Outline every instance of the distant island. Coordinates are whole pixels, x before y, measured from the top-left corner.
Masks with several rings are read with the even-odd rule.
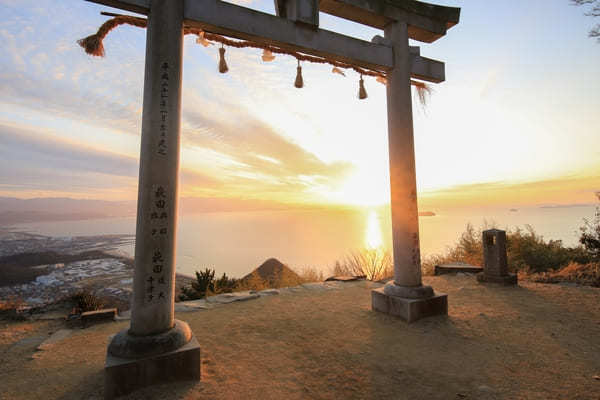
[[[566,204],[560,205],[562,204],[558,204],[554,205],[543,205],[539,207],[542,208],[567,208],[586,207],[591,207],[595,205],[593,204]]]
[[[437,215],[433,212],[429,211],[425,211],[423,212],[419,212],[418,215],[424,217],[432,216],[436,216]]]

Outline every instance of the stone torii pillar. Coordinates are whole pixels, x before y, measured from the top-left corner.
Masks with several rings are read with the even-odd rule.
[[[410,57],[408,24],[402,20],[385,25],[385,39],[392,44],[394,55],[394,67],[387,75],[387,102],[392,224],[394,279],[383,288],[372,291],[372,309],[400,317],[410,323],[424,317],[443,314],[447,314],[447,294],[434,293],[432,287],[422,285],[416,179],[410,72]]]
[[[182,76],[183,24],[183,0],[153,0],[148,17],[139,179],[133,292],[130,328],[115,335],[108,346],[105,374],[105,398],[112,398],[155,383],[179,380],[200,380],[200,347],[186,322],[174,320],[175,252],[176,237]]]

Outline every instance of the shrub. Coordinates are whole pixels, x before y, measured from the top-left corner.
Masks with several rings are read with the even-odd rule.
[[[511,271],[525,271],[529,273],[533,273],[559,269],[573,262],[585,264],[591,260],[583,247],[564,247],[561,240],[553,240],[545,241],[543,237],[537,234],[531,225],[526,225],[525,229],[517,228],[507,231],[507,256],[508,266]],[[433,274],[435,265],[457,262],[461,262],[473,265],[483,265],[483,249],[481,239],[482,231],[489,228],[488,224],[477,230],[469,223],[455,246],[448,248],[445,253],[427,257],[422,264],[424,274]]]
[[[590,258],[596,261],[600,261],[600,206],[596,207],[595,215],[593,220],[584,219],[584,225],[580,227],[581,235],[579,240],[580,244],[584,247]],[[596,193],[600,201],[600,192]]]
[[[181,293],[179,299],[183,301],[199,299],[204,298],[210,295],[222,293],[230,293],[237,288],[238,280],[234,278],[230,278],[224,273],[222,277],[215,280],[215,270],[207,268],[203,271],[195,271],[196,279],[188,286],[183,286],[181,289]]]
[[[561,240],[549,240],[547,243],[541,236],[536,234],[534,230],[530,225],[526,225],[526,231],[519,228],[507,233],[507,248],[509,268],[513,271],[523,270],[537,272],[559,269],[567,265],[572,261],[581,262],[589,261],[581,247],[569,248],[571,247],[564,247]]]
[[[232,292],[237,288],[238,280],[234,278],[229,278],[224,272],[222,277],[216,280],[214,287],[214,293],[230,293]]]
[[[424,258],[422,262],[422,271],[424,275],[433,275],[434,271],[436,265],[460,262],[473,265],[483,265],[483,248],[481,240],[482,230],[489,229],[495,225],[486,222],[483,227],[476,230],[472,224],[468,223],[464,231],[457,242],[453,247],[448,247],[445,253],[432,255]]]
[[[556,271],[551,271],[534,274],[522,274],[522,277],[536,282],[547,283],[558,283],[565,282],[581,284],[596,287],[600,287],[600,262],[581,264],[574,262],[568,263],[568,265],[561,269]]]
[[[95,311],[103,308],[104,305],[102,300],[87,290],[81,290],[70,297],[71,302],[73,303],[75,308],[74,313],[80,313],[90,311]]]
[[[375,281],[393,276],[393,264],[390,251],[382,248],[376,248],[372,249],[363,249],[352,252],[340,261],[337,260],[332,270],[332,275],[364,276],[369,280]]]
[[[9,296],[9,297],[0,301],[0,317],[5,318],[9,320],[22,321],[27,319],[27,314],[28,308],[25,302],[21,298],[14,296]]]
[[[0,312],[15,310],[19,309],[25,305],[25,303],[22,299],[15,296],[11,296],[6,299],[4,299],[0,300]]]
[[[303,282],[305,283],[312,282],[319,282],[324,281],[324,279],[323,272],[314,267],[304,267],[298,274]]]

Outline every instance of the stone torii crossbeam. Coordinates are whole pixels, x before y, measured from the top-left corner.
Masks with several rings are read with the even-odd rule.
[[[276,16],[218,0],[85,0],[148,16],[136,234],[134,282],[130,328],[115,335],[108,347],[105,371],[105,398],[112,398],[154,383],[178,380],[200,380],[200,348],[186,322],[174,320],[175,255],[180,137],[183,31],[184,26],[337,61],[385,73],[387,77],[387,99],[394,275],[394,280],[372,294],[372,309],[401,317],[410,322],[426,316],[447,313],[447,295],[434,292],[431,287],[422,285],[419,238],[411,90],[411,78],[436,83],[445,81],[444,63],[420,56],[420,47],[409,47],[409,39],[430,43],[444,36],[447,30],[459,22],[460,9],[435,5],[413,0],[275,0]],[[384,37],[377,36],[369,42],[318,28],[319,11],[384,30]]]

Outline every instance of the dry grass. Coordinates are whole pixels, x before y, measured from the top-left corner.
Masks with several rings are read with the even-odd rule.
[[[15,296],[10,296],[9,298],[0,300],[0,312],[6,312],[19,310],[21,308],[25,305],[25,303],[22,299]]]
[[[519,279],[525,279],[542,283],[560,283],[565,282],[574,283],[596,287],[600,287],[600,263],[594,263],[580,264],[575,262],[571,262],[566,266],[558,270],[538,273],[529,273],[525,271],[520,272]]]
[[[393,276],[393,263],[391,253],[389,250],[381,248],[368,249],[364,248],[349,254],[340,261],[336,261],[331,273],[337,276],[341,275],[348,276],[365,276],[367,280],[375,281],[387,278]]]
[[[314,267],[303,267],[300,271],[296,271],[299,276],[304,283],[313,282],[321,282],[325,280],[323,272]]]
[[[26,318],[23,312],[26,308],[26,303],[21,298],[14,296],[10,296],[9,298],[0,300],[0,318],[5,318],[11,320],[22,320]]]

